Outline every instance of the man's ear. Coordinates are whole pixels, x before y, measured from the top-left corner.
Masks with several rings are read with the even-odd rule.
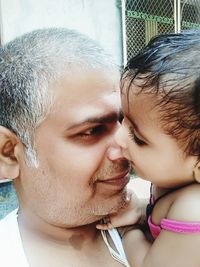
[[[198,161],[193,170],[193,174],[195,179],[197,183],[200,183],[200,161]]]
[[[19,168],[19,156],[20,148],[21,144],[16,135],[6,128],[2,126],[0,126],[0,179],[6,179],[4,178],[14,179],[18,177],[20,169]]]

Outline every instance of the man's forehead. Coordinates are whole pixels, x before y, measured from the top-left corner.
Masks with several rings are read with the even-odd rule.
[[[121,105],[120,89],[119,88],[115,88],[112,92],[105,97],[107,100],[114,104],[116,104],[116,106],[121,106]]]
[[[72,106],[71,113],[68,122],[71,122],[72,126],[75,125],[86,123],[93,123],[98,122],[96,123],[107,122],[112,121],[119,117],[120,111],[121,113],[120,96],[119,91],[114,91],[109,94],[104,96],[96,101],[93,102],[93,101],[85,103],[75,108],[75,106]]]
[[[94,88],[80,88],[75,89],[75,94],[69,95],[67,92],[68,88],[63,87],[62,93],[60,94],[54,99],[51,111],[45,123],[50,123],[56,125],[57,128],[61,127],[67,129],[74,128],[80,125],[86,124],[97,123],[106,123],[110,121],[115,121],[119,116],[120,110],[121,108],[120,93],[119,89],[114,86],[105,83],[105,86],[100,87],[99,90],[91,90]],[[80,90],[83,93],[79,93]]]

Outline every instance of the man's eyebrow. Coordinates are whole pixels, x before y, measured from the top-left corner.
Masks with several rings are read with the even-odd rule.
[[[120,115],[120,111],[118,112],[112,112],[110,113],[97,116],[91,117],[86,118],[81,121],[74,124],[67,128],[67,130],[71,130],[75,128],[83,126],[89,124],[95,123],[100,124],[111,123],[117,121],[118,121]]]

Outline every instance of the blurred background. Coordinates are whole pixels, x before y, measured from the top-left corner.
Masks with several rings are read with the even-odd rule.
[[[66,27],[80,31],[95,39],[109,51],[114,57],[119,65],[124,65],[131,55],[136,54],[141,48],[145,46],[154,35],[167,32],[177,32],[188,29],[200,27],[200,0],[100,0],[12,0],[0,0],[0,18],[1,40],[2,43],[8,42],[15,37],[31,30],[44,27]]]

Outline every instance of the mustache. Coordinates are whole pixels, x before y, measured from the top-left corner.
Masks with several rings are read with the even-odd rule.
[[[128,160],[125,159],[121,159],[114,163],[109,161],[106,161],[100,169],[94,176],[94,180],[100,180],[105,177],[111,177],[118,174],[126,171],[131,170],[131,166]]]

